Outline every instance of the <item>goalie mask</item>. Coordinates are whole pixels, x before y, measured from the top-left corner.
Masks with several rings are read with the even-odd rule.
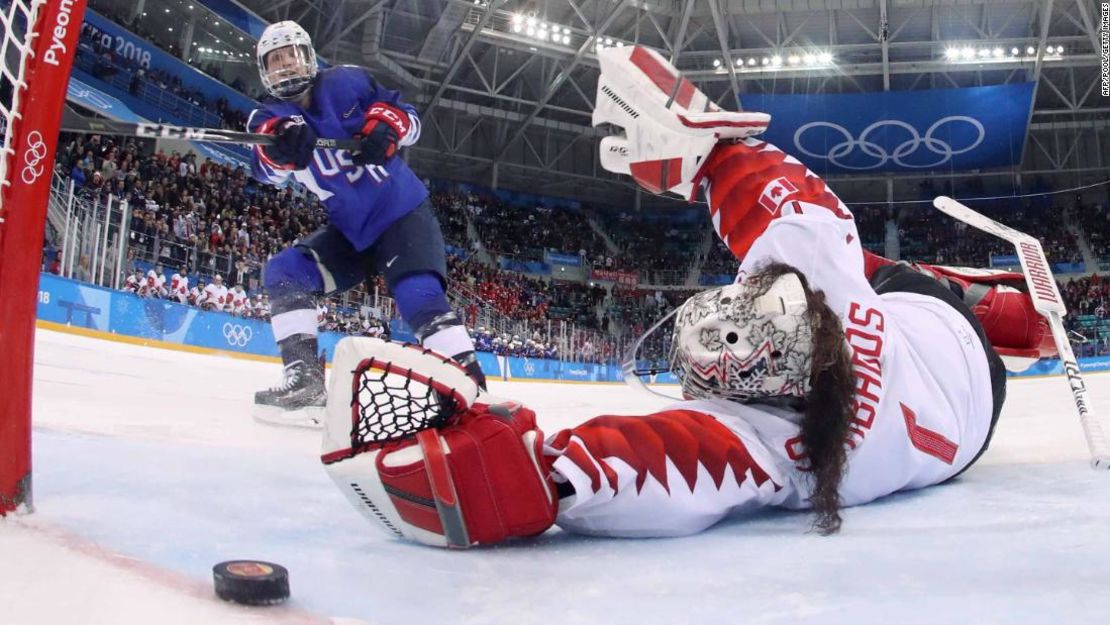
[[[725,399],[744,402],[775,397],[804,397],[809,393],[812,368],[813,326],[807,311],[807,295],[799,276],[793,272],[778,275],[756,274],[748,276],[743,283],[734,284],[697,294],[685,302],[676,315],[671,355],[671,367],[687,397],[702,399]]]
[[[765,130],[770,118],[767,114],[723,111],[655,51],[639,46],[601,48],[597,52],[601,70],[592,120],[593,127],[605,124],[619,127],[621,134],[605,137],[600,141],[600,161],[603,168],[614,173],[631,175],[642,188],[657,194],[672,191],[692,201],[703,168],[713,147],[722,139],[750,137]]]
[[[269,94],[281,100],[295,100],[310,88],[317,75],[317,66],[316,57],[309,34],[301,27],[293,21],[284,21],[269,25],[259,39],[256,50],[260,79]]]

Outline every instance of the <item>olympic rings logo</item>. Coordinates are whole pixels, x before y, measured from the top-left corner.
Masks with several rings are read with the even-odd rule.
[[[949,116],[940,119],[931,125],[922,136],[912,124],[898,120],[880,120],[866,127],[857,139],[852,137],[851,133],[841,125],[822,121],[808,123],[798,128],[794,135],[794,143],[798,150],[809,156],[826,160],[840,168],[852,170],[869,170],[879,168],[892,161],[898,166],[915,169],[926,169],[936,167],[950,161],[953,156],[971,151],[983,142],[986,132],[981,122],[969,116]],[[934,136],[937,130],[947,124],[960,122],[970,125],[978,135],[970,145],[958,149]],[[809,150],[802,145],[802,136],[809,130],[825,127],[844,137],[844,141],[834,145],[824,154]],[[910,137],[889,152],[885,147],[869,139],[873,132],[885,126],[904,130]],[[906,158],[918,151],[922,146],[939,157],[931,162],[920,164],[906,162]],[[857,149],[877,161],[873,164],[860,166],[846,163],[842,160]]]
[[[244,347],[249,343],[253,335],[253,330],[249,327],[227,322],[222,326],[222,332],[229,345],[233,346]]]
[[[21,177],[24,184],[31,185],[45,172],[41,162],[47,157],[48,149],[40,132],[36,130],[34,130],[27,134],[27,147],[24,153],[23,158],[25,165],[22,170]]]

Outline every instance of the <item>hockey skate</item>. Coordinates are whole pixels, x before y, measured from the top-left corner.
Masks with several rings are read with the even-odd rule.
[[[309,363],[302,360],[291,362],[284,369],[282,381],[279,385],[256,393],[253,415],[256,420],[269,424],[313,428],[322,427],[324,410],[326,403],[326,392],[323,367],[318,363]]]

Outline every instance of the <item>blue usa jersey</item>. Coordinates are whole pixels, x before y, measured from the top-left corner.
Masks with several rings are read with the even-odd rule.
[[[260,182],[279,184],[291,175],[319,197],[326,209],[330,223],[338,228],[358,251],[366,249],[393,223],[413,210],[428,197],[427,188],[400,157],[394,157],[383,166],[353,164],[349,152],[341,149],[316,149],[308,168],[296,171],[278,168],[256,147],[253,152],[252,174]],[[400,148],[417,142],[421,125],[415,109],[401,101],[399,92],[382,88],[365,69],[352,66],[340,66],[321,71],[312,89],[310,107],[306,110],[291,102],[269,100],[253,111],[246,124],[250,132],[267,132],[282,118],[300,116],[321,138],[352,138],[364,126],[363,113],[374,103],[385,102],[406,112],[410,118],[412,128],[399,142]]]

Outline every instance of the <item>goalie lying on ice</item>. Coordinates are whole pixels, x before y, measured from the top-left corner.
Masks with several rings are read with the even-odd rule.
[[[477,403],[478,386],[454,361],[424,349],[362,338],[346,339],[337,347],[325,429],[323,460],[330,474],[355,507],[394,534],[432,545],[461,547],[538,534],[555,524],[569,531],[608,536],[677,536],[702,531],[731,513],[769,506],[814,510],[816,527],[824,533],[838,530],[840,507],[865,503],[894,492],[940,483],[964,471],[986,448],[1004,397],[1005,371],[970,310],[936,280],[897,264],[876,273],[875,287],[864,279],[858,241],[844,238],[840,224],[818,213],[776,223],[755,243],[741,283],[694,295],[676,313],[671,362],[687,400],[645,416],[599,416],[543,439],[532,411],[516,403]]]

